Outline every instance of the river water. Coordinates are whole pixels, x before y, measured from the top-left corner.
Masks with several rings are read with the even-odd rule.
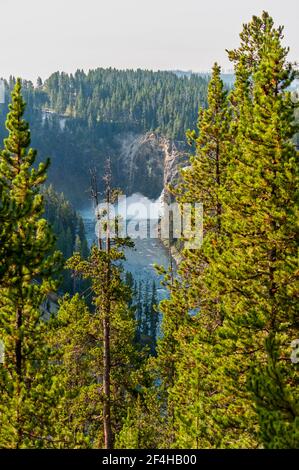
[[[123,263],[124,270],[130,272],[136,281],[152,282],[155,281],[157,288],[157,294],[159,301],[167,297],[167,290],[161,284],[162,277],[157,272],[154,266],[159,265],[168,268],[170,263],[168,251],[159,239],[155,237],[158,219],[155,218],[157,214],[153,214],[153,218],[149,221],[142,218],[143,215],[141,211],[136,218],[136,213],[133,221],[129,221],[132,227],[137,229],[133,238],[135,245],[133,249],[126,248],[125,253],[126,259]],[[87,241],[90,246],[96,242],[96,226],[94,209],[90,208],[81,211],[80,213],[84,223]],[[141,201],[145,199],[142,195],[132,195],[130,199],[134,201],[135,206]],[[138,233],[144,234],[140,237]],[[149,231],[149,224],[152,229]],[[149,236],[144,236],[147,232]]]

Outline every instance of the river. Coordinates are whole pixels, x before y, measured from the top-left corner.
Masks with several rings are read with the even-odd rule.
[[[134,194],[127,200],[131,210],[131,216],[133,208],[134,219],[129,222],[133,228],[133,232],[136,227],[134,239],[135,247],[132,249],[126,248],[125,253],[126,259],[123,263],[124,270],[130,272],[136,281],[143,281],[156,282],[157,290],[157,294],[159,301],[167,297],[167,290],[161,284],[162,277],[157,272],[154,267],[155,264],[168,268],[169,266],[169,258],[168,251],[162,243],[157,237],[152,237],[138,236],[138,233],[146,233],[150,223],[153,232],[155,235],[158,220],[157,217],[157,211],[154,210],[149,222],[144,218],[144,214],[140,207],[146,203],[152,203],[146,198],[139,194]],[[93,208],[88,208],[79,212],[83,220],[85,228],[87,241],[90,246],[96,242],[95,219],[95,214]],[[156,201],[154,204],[158,204]]]

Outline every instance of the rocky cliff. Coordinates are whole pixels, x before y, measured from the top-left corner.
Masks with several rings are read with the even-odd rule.
[[[81,128],[74,119],[70,119],[62,125],[60,116],[53,113],[45,120],[43,115],[37,116],[33,126],[32,133],[34,137],[32,144],[39,152],[39,157],[41,161],[49,156],[51,160],[51,166],[49,172],[49,180],[59,192],[64,192],[66,197],[78,208],[87,207],[89,203],[90,169],[97,169],[99,185],[99,191],[103,189],[103,183],[102,178],[104,173],[106,159],[110,157],[112,165],[113,183],[114,187],[120,187],[127,196],[138,192],[151,199],[157,199],[166,187],[178,177],[178,168],[186,159],[186,144],[182,142],[175,142],[168,138],[153,132],[141,133],[115,130],[108,128],[99,136],[95,135],[91,129],[86,129],[85,125]]]
[[[120,148],[119,154],[115,156],[118,161],[118,178],[127,194],[131,194],[135,192],[139,192],[150,198],[156,199],[164,189],[167,194],[166,188],[177,179],[179,166],[184,163],[187,157],[185,145],[181,143],[176,143],[166,138],[153,133],[147,133],[142,135],[138,135],[128,134],[119,136]]]

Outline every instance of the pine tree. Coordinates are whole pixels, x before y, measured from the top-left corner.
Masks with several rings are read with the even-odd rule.
[[[149,332],[149,313],[150,315],[149,306],[149,284],[147,280],[145,283],[143,294],[143,302],[142,309],[143,313],[142,324],[142,334],[144,341],[148,342]]]
[[[48,162],[42,163],[35,169],[36,152],[30,148],[30,136],[29,125],[23,118],[25,106],[21,93],[21,81],[17,80],[12,96],[12,100],[6,124],[9,134],[4,143],[4,148],[0,156],[0,179],[4,184],[4,193],[20,217],[13,221],[13,232],[9,236],[10,259],[4,275],[4,281],[0,286],[0,336],[5,346],[5,362],[0,368],[1,403],[0,408],[0,445],[8,448],[36,447],[47,446],[50,426],[48,419],[49,411],[55,388],[49,370],[49,353],[46,343],[46,323],[41,320],[40,307],[47,293],[55,289],[56,285],[52,277],[60,268],[60,253],[49,254],[54,244],[54,237],[42,214],[44,209],[42,197],[39,192],[41,184],[45,181]]]
[[[128,307],[131,300],[130,288],[123,281],[121,276],[122,272],[120,262],[125,259],[122,247],[130,247],[134,244],[127,238],[119,238],[117,233],[120,221],[116,219],[110,219],[111,206],[115,201],[118,193],[111,188],[111,175],[109,162],[105,179],[105,199],[106,207],[98,216],[101,227],[99,237],[104,234],[104,240],[98,240],[98,246],[93,246],[89,257],[85,261],[78,252],[67,262],[67,267],[84,278],[90,280],[93,296],[93,303],[96,310],[95,314],[98,322],[97,338],[102,346],[98,349],[102,359],[98,359],[101,366],[99,378],[101,385],[99,389],[99,398],[102,404],[101,429],[97,441],[97,446],[109,449],[114,447],[114,437],[117,431],[117,402],[120,398],[118,394],[126,392],[121,388],[124,372],[130,365],[136,351],[134,341],[136,332],[133,311]],[[98,194],[97,187],[94,187],[94,195]]]
[[[136,285],[135,289],[136,295],[135,294],[136,301],[135,310],[136,308],[136,313],[137,331],[136,336],[137,342],[140,342],[141,338],[142,324],[142,297],[143,285],[142,281],[136,281]]]
[[[216,330],[223,322],[223,315],[220,299],[205,286],[204,278],[210,262],[213,258],[214,246],[223,246],[222,235],[222,222],[223,210],[221,202],[221,193],[226,184],[228,159],[230,120],[227,95],[220,77],[220,67],[215,63],[208,91],[208,109],[200,110],[198,122],[198,131],[188,131],[187,135],[190,143],[195,145],[196,153],[190,160],[190,165],[181,172],[181,182],[175,192],[180,203],[204,203],[204,241],[201,249],[183,251],[184,258],[178,269],[178,278],[173,280],[170,275],[170,299],[162,302],[161,308],[163,315],[162,331],[164,335],[158,344],[158,362],[166,387],[168,398],[168,410],[173,430],[169,444],[173,446],[192,447],[203,447],[219,446],[222,438],[218,424],[212,419],[216,400],[221,404],[221,393],[215,376],[219,360],[214,352],[216,341]]]
[[[205,144],[205,137],[211,130],[217,119],[210,122],[201,121],[196,157],[191,160],[191,167],[185,170],[183,179],[188,182],[187,192],[181,191],[181,200],[187,201],[200,195],[205,205],[204,238],[202,249],[197,252],[187,252],[179,269],[180,281],[175,281],[171,291],[171,298],[162,305],[165,325],[169,328],[171,313],[174,327],[167,337],[168,343],[175,345],[171,355],[174,378],[168,392],[168,407],[176,424],[174,442],[181,447],[244,447],[260,445],[267,447],[298,447],[296,428],[298,420],[297,370],[288,358],[290,354],[290,339],[298,336],[295,299],[296,293],[297,233],[296,229],[298,172],[295,162],[297,156],[292,140],[297,129],[294,120],[295,107],[287,90],[294,76],[292,68],[286,61],[287,50],[281,46],[282,27],[275,29],[273,21],[266,12],[260,18],[255,18],[241,33],[241,48],[230,53],[231,59],[236,62],[236,84],[230,98],[232,117],[222,137],[223,163],[220,182],[216,177],[206,185],[212,166],[208,164],[216,140],[213,131]],[[165,352],[161,350],[159,360],[163,359]],[[184,321],[175,320],[175,314]],[[218,162],[216,157],[209,162]]]
[[[82,219],[80,216],[78,224],[78,235],[81,245],[81,247],[80,252],[83,258],[86,258],[88,255],[89,251],[88,244],[86,239],[85,230],[84,224]],[[77,249],[74,251],[78,251]]]
[[[153,281],[152,286],[152,290],[149,313],[149,326],[151,341],[151,354],[154,355],[156,354],[157,337],[158,331],[159,317],[159,313],[157,309],[157,305],[158,301],[157,296],[157,290],[155,281]]]
[[[123,284],[117,262],[123,259],[123,254],[113,247],[108,254],[94,246],[88,259],[84,260],[76,253],[67,263],[68,267],[91,281],[91,292],[93,296],[94,313],[89,313],[88,328],[84,326],[79,330],[82,320],[71,317],[72,305],[64,306],[69,312],[69,329],[82,336],[87,343],[90,373],[94,376],[92,380],[89,373],[89,382],[84,387],[87,399],[91,401],[89,411],[92,410],[92,428],[98,432],[92,431],[90,438],[93,447],[107,448],[114,445],[114,437],[120,430],[121,420],[131,402],[129,390],[135,387],[131,374],[138,366],[138,351],[135,344],[136,327],[133,310],[128,307],[130,296],[128,288]],[[103,342],[105,332],[105,326],[108,300],[110,309],[109,324],[109,396],[104,386],[103,376],[107,373],[106,352]],[[107,443],[107,430],[104,425],[103,413],[107,412],[107,398],[109,401],[110,421],[112,440]],[[74,353],[81,348],[74,335],[72,343],[68,342],[69,334],[67,329],[63,335],[66,348],[72,347]],[[86,368],[84,350],[82,356],[82,374]],[[110,266],[110,279],[108,284],[106,276],[108,262]],[[122,402],[125,395],[127,402]],[[59,348],[63,351],[63,345]],[[76,301],[72,299],[71,304]]]
[[[234,112],[236,117],[234,156],[229,171],[232,182],[230,193],[223,194],[224,223],[230,243],[225,252],[220,255],[212,273],[214,280],[213,286],[219,285],[228,293],[222,301],[226,314],[221,334],[222,338],[223,356],[232,358],[227,367],[236,372],[242,371],[243,387],[233,389],[236,395],[244,396],[247,385],[259,422],[259,439],[263,446],[271,448],[298,447],[298,371],[290,359],[290,341],[298,336],[296,297],[298,231],[296,224],[298,213],[298,167],[296,163],[298,156],[292,140],[297,128],[294,122],[295,106],[287,89],[295,76],[292,67],[286,60],[288,50],[281,45],[283,28],[274,28],[272,19],[265,12],[261,19],[253,18],[252,23],[244,28],[243,37],[248,40],[247,33],[259,27],[261,20],[264,26],[256,39],[257,43],[249,55],[245,42],[233,55],[239,77],[233,97]],[[254,51],[258,60],[253,67],[248,59]]]
[[[3,283],[4,281],[5,274],[11,261],[10,238],[14,231],[13,226],[13,222],[22,214],[17,214],[15,209],[12,205],[4,188],[4,182],[0,181],[0,282]]]
[[[56,448],[92,448],[98,445],[102,431],[102,423],[100,418],[102,414],[101,378],[102,370],[100,366],[102,352],[100,319],[88,308],[84,299],[75,294],[72,298],[67,294],[61,302],[57,316],[53,318],[50,324],[51,328],[48,333],[50,346],[55,351],[54,362],[55,379],[58,385],[58,404],[51,411],[50,418],[53,425],[53,438]]]
[[[157,398],[158,389],[151,384],[151,386],[142,387],[133,405],[128,410],[126,418],[124,420],[123,425],[116,439],[116,448],[123,449],[155,449],[160,448],[162,441],[163,443],[165,428],[165,418],[163,415],[163,410],[159,406],[159,401]],[[143,369],[141,375],[139,382],[140,383],[144,382],[145,375],[149,375]]]

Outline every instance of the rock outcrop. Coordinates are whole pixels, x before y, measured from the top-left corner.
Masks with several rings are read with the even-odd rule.
[[[113,131],[108,129],[97,139],[90,129],[85,135],[78,125],[74,126],[74,118],[67,119],[63,116],[45,111],[35,123],[34,133],[35,139],[33,146],[39,149],[39,158],[43,161],[47,155],[51,157],[51,163],[48,182],[53,184],[57,191],[64,192],[65,196],[78,208],[84,208],[89,204],[90,182],[90,170],[96,169],[98,177],[99,191],[103,192],[103,179],[107,158],[110,157],[112,167],[113,185],[120,188],[128,196],[134,193],[140,193],[151,199],[157,199],[165,188],[177,178],[179,165],[183,161],[186,154],[186,145],[181,142],[175,142],[163,136],[153,132],[139,133],[130,131]]]
[[[118,157],[118,178],[127,194],[131,194],[135,192],[139,192],[152,199],[157,199],[163,190],[165,197],[170,198],[167,188],[171,184],[178,178],[178,173],[179,166],[183,164],[187,157],[186,153],[186,149],[182,143],[176,143],[166,138],[153,133],[147,133],[142,135],[127,134],[119,136],[120,151]]]

